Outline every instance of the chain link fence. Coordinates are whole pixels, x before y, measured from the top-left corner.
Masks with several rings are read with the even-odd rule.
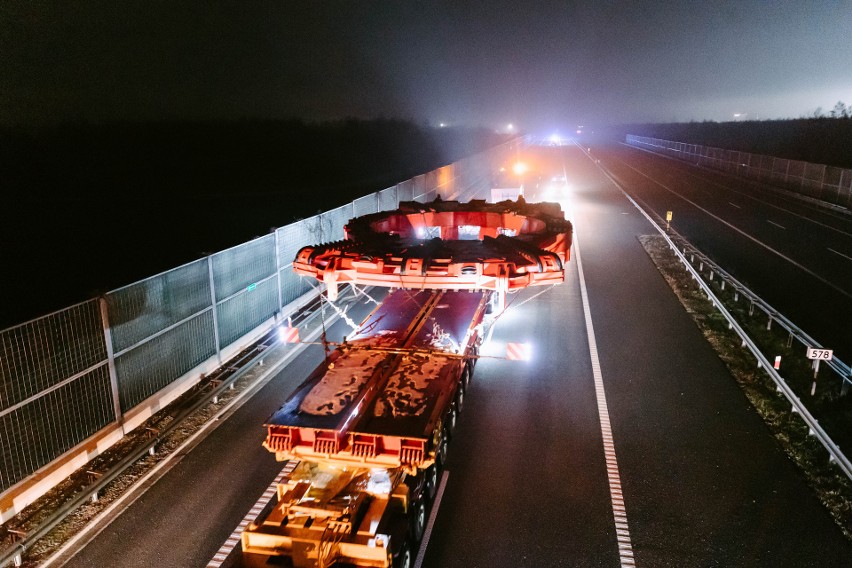
[[[491,175],[523,143],[520,139],[416,177],[333,210],[279,228],[273,233],[107,293],[103,298],[94,299],[0,332],[0,504],[0,521],[28,505],[15,498],[15,488],[34,473],[75,452],[82,452],[88,460],[105,448],[92,449],[92,437],[109,427],[120,428],[128,414],[179,383],[187,389],[200,379],[200,366],[211,361],[222,364],[222,350],[249,342],[248,337],[258,329],[270,325],[285,306],[316,290],[292,271],[292,261],[299,247],[344,239],[344,226],[352,217],[398,208],[399,201],[486,198],[490,192]],[[29,503],[46,490],[38,494],[28,493]]]
[[[847,208],[852,206],[852,170],[817,164],[743,152],[632,135],[626,135],[626,142],[631,145],[648,149],[678,158],[791,190],[806,196]]]

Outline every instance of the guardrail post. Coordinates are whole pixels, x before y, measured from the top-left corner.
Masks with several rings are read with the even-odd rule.
[[[749,307],[749,316],[752,316],[754,312],[754,302],[752,301]]]
[[[110,380],[110,385],[116,424],[123,425],[123,416],[121,409],[114,352],[111,335],[111,328],[109,322],[107,302],[105,296],[98,299],[104,333],[108,363],[108,369]],[[124,434],[123,426],[122,427],[122,434]]]
[[[734,302],[738,302],[739,298],[739,291],[735,291],[734,298]]]
[[[772,315],[769,315],[769,317],[766,329],[769,330],[771,329],[771,324],[772,326],[773,319]]]
[[[786,346],[787,348],[791,348],[793,339],[794,337],[792,331],[788,333],[788,338]]]
[[[207,257],[211,302],[213,322],[214,340],[216,348],[216,352],[217,360],[220,366],[222,365],[218,320],[217,306],[212,258],[213,255],[208,255]]]

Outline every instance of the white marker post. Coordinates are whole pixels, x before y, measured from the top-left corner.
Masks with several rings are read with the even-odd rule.
[[[816,381],[819,369],[819,364],[821,360],[829,361],[833,359],[833,350],[820,348],[815,348],[807,347],[807,358],[813,360],[814,360],[814,379],[811,391],[811,396],[815,395],[816,385]]]
[[[670,227],[670,223],[673,217],[673,212],[669,210],[669,211],[666,212],[666,231],[668,232]]]

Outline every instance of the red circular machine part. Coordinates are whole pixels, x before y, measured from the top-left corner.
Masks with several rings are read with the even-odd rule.
[[[556,284],[564,281],[564,265],[569,258],[573,230],[557,203],[528,204],[522,201],[505,201],[494,204],[479,200],[463,203],[437,200],[429,203],[402,202],[397,210],[372,214],[353,219],[345,226],[346,240],[301,248],[294,261],[294,269],[299,275],[315,277],[327,284],[330,298],[335,299],[338,283],[422,289],[459,289],[508,291],[534,285]]]

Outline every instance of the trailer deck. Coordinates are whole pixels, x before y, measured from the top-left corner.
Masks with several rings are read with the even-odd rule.
[[[395,290],[366,319],[356,332],[321,365],[267,421],[268,436],[264,445],[280,459],[318,457],[335,458],[341,461],[388,466],[424,467],[429,464],[433,433],[456,394],[458,379],[479,337],[478,327],[484,318],[489,296],[488,292]]]

